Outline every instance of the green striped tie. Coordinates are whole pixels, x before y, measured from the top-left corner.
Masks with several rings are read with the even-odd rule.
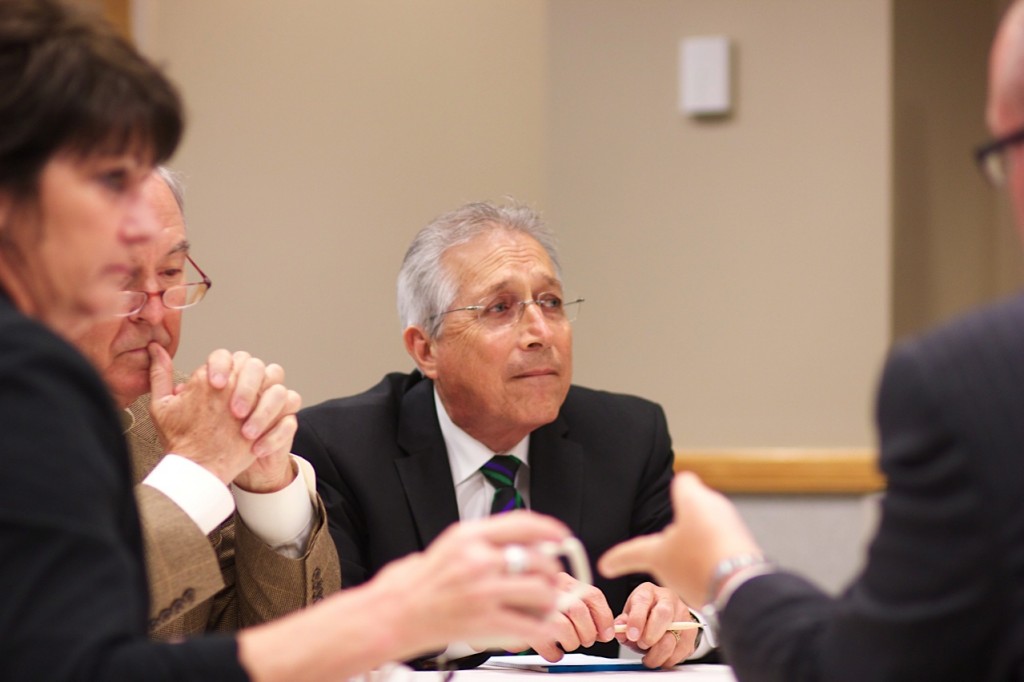
[[[495,489],[491,510],[491,515],[525,507],[523,499],[514,486],[515,477],[520,464],[519,460],[515,457],[510,455],[494,455],[480,470],[484,477]]]

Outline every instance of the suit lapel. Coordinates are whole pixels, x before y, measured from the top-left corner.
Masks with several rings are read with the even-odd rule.
[[[583,447],[567,438],[568,426],[560,415],[554,422],[538,429],[531,434],[529,459],[530,471],[530,496],[532,509],[555,517],[565,522],[576,535],[581,534],[583,519],[583,493],[585,481],[585,455]]]
[[[403,397],[398,428],[398,444],[406,456],[397,459],[395,463],[421,543],[424,548],[451,524],[460,519],[446,450],[437,417],[431,381],[424,379],[412,387]]]

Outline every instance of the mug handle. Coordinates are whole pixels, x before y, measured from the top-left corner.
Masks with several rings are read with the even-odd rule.
[[[579,583],[570,591],[559,595],[556,607],[561,612],[567,611],[574,602],[574,599],[582,597],[586,587],[592,584],[592,575],[589,562],[585,548],[580,540],[573,535],[560,542],[549,541],[537,544],[537,550],[541,553],[553,557],[564,557],[568,564],[571,574]]]
[[[556,603],[556,609],[562,612],[567,611],[573,604],[576,599],[581,598],[586,587],[592,584],[592,575],[589,562],[585,548],[580,540],[574,536],[570,536],[559,542],[551,541],[537,543],[534,547],[538,552],[553,558],[559,558],[564,557],[573,576],[577,579],[578,583],[572,590],[559,594]],[[478,651],[483,651],[489,649],[502,649],[509,650],[517,648],[520,643],[497,639],[495,640],[482,640],[470,642],[470,646]]]

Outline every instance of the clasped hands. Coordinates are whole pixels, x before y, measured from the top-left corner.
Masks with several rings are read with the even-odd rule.
[[[216,350],[209,355],[206,364],[195,370],[186,382],[175,385],[172,360],[166,350],[157,343],[151,343],[148,348],[150,354],[151,416],[167,451],[183,456],[204,467],[226,484],[233,482],[245,490],[261,493],[273,492],[286,486],[296,477],[289,451],[297,426],[295,414],[302,405],[299,393],[284,387],[284,370],[277,364],[267,364],[243,351]]]

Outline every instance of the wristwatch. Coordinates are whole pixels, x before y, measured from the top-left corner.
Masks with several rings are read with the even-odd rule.
[[[749,553],[736,555],[723,559],[716,565],[711,578],[705,605],[699,610],[708,625],[708,633],[712,646],[718,646],[719,622],[719,613],[725,606],[734,591],[749,578],[774,571],[774,563],[762,554]]]

